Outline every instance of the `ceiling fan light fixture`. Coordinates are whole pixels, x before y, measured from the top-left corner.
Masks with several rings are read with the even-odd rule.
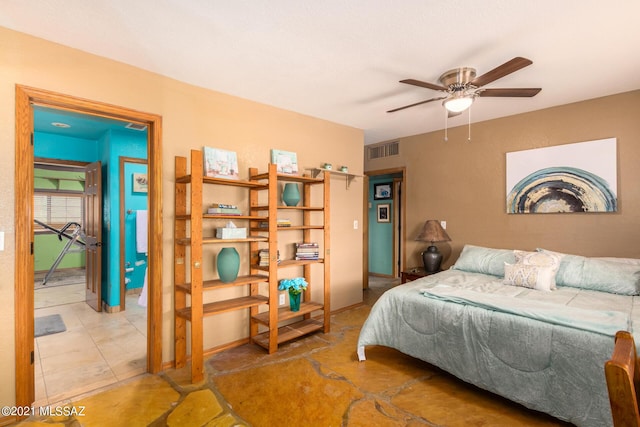
[[[455,95],[452,97],[447,99],[443,102],[443,106],[450,112],[455,113],[459,113],[464,111],[470,107],[474,101],[474,97],[471,95]]]

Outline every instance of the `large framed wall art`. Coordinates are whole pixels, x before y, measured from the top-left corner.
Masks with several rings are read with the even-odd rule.
[[[506,153],[506,213],[551,213],[574,212],[617,212],[617,142],[616,138],[604,139],[522,151]]]

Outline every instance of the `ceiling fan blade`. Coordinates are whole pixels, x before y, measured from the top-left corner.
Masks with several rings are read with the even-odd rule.
[[[478,96],[485,97],[533,97],[541,91],[541,88],[504,88],[500,89],[487,89],[479,91]]]
[[[408,108],[423,104],[434,101],[439,100],[446,98],[446,96],[442,96],[444,97],[438,97],[408,105],[387,111],[387,113],[391,113],[394,112]]]
[[[476,78],[469,83],[472,85],[478,87],[483,86],[496,80],[532,64],[532,61],[528,59],[520,57],[516,57],[511,60]]]
[[[403,83],[413,85],[435,90],[446,91],[448,90],[448,88],[438,85],[413,79],[406,79],[399,82]]]

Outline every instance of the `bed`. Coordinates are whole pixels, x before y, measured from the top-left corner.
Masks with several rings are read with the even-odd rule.
[[[360,360],[364,362],[366,345],[388,346],[437,366],[465,381],[531,408],[580,426],[610,426],[612,422],[603,365],[611,356],[616,330],[627,330],[633,333],[635,324],[639,321],[640,260],[616,258],[589,258],[541,250],[530,252],[487,248],[467,245],[451,269],[398,286],[384,293],[373,307],[359,335],[357,352]],[[637,343],[640,338],[634,334]]]

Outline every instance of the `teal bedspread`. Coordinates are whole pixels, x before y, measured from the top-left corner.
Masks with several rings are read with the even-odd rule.
[[[360,333],[357,350],[360,360],[365,360],[365,348],[369,345],[388,346],[437,366],[466,381],[520,403],[532,409],[541,411],[579,426],[608,426],[612,423],[604,373],[604,364],[613,351],[613,336],[618,329],[632,330],[640,314],[638,297],[626,296],[575,288],[561,287],[551,293],[504,285],[494,276],[449,270],[388,290],[375,304]]]

